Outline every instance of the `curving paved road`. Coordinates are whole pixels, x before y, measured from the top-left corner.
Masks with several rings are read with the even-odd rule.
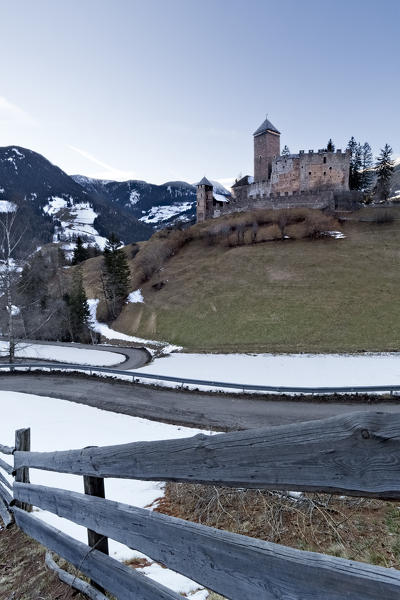
[[[105,351],[124,355],[125,360],[115,365],[106,367],[110,369],[118,369],[131,370],[139,368],[147,364],[151,359],[151,354],[144,348],[136,348],[120,346],[102,345],[95,345],[75,343],[49,341],[31,340],[19,340],[20,343],[28,345],[45,345],[63,347],[87,349],[94,352],[99,351]],[[32,359],[20,359],[24,362],[41,362],[44,364],[52,364],[56,365],[58,361],[42,360],[34,358]],[[6,341],[5,337],[0,337],[0,340]],[[2,361],[6,362],[5,357]]]
[[[383,411],[393,413],[400,413],[400,403],[395,401],[373,403],[371,395],[366,402],[359,398],[346,396],[345,401],[331,401],[326,397],[311,400],[310,397],[287,399],[275,395],[267,396],[212,394],[159,389],[148,386],[108,380],[83,375],[45,374],[4,374],[0,374],[0,390],[6,390],[22,392],[68,400],[96,407],[102,409],[155,420],[190,426],[197,426],[219,430],[245,429],[322,418],[359,410]]]

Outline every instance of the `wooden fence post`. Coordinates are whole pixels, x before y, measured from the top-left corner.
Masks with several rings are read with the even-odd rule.
[[[105,498],[105,493],[104,478],[92,476],[83,476],[84,486],[84,493],[91,496],[95,496],[101,498]],[[88,528],[88,545],[107,555],[109,554],[108,542],[108,538]],[[104,588],[92,580],[90,582],[92,586],[104,594],[105,592]]]
[[[29,427],[24,429],[16,430],[15,435],[15,451],[30,451],[31,447],[31,431]],[[23,483],[30,483],[29,474],[29,467],[23,467],[21,468],[15,469],[15,481]],[[32,512],[32,506],[28,503],[16,501],[15,505],[20,508],[28,512]]]

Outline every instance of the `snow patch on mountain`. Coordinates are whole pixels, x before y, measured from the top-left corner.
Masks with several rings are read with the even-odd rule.
[[[134,206],[140,199],[140,193],[136,190],[132,190],[130,193],[129,197],[129,201],[130,205]]]
[[[17,206],[13,203],[8,201],[2,200],[0,200],[0,213],[7,213],[14,212],[17,210]]]
[[[20,160],[21,159],[25,158],[25,155],[21,152],[20,151],[18,148],[13,147],[12,150],[17,156]]]
[[[104,249],[107,239],[99,235],[98,231],[94,228],[93,224],[97,214],[89,202],[73,203],[72,198],[68,199],[53,196],[43,210],[59,222],[55,229],[53,242],[74,240],[79,236],[85,241],[89,243],[96,244],[102,251]]]
[[[66,199],[58,197],[51,197],[51,198],[46,206],[44,206],[43,211],[47,214],[51,216],[54,216],[58,214],[62,209],[66,208],[67,204],[68,204]]]
[[[16,172],[18,172],[18,166],[17,161],[25,159],[25,155],[16,148],[12,147],[13,148],[8,148],[5,154],[5,158],[1,161],[3,162],[5,161],[12,164]]]
[[[224,195],[230,195],[230,193],[222,184],[215,180],[210,180],[211,184],[212,182],[214,192],[217,193]]]
[[[185,202],[181,203],[174,203],[173,205],[161,206],[156,206],[152,207],[148,213],[139,219],[140,221],[151,224],[155,224],[166,221],[178,215],[180,215],[188,211],[192,208],[193,204],[192,202]]]

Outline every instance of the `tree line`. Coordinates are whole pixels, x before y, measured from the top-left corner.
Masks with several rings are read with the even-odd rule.
[[[108,239],[103,253],[96,248],[87,246],[80,237],[77,237],[71,263],[67,262],[64,251],[59,246],[53,245],[46,246],[17,263],[14,258],[23,238],[16,208],[9,212],[0,213],[0,327],[2,335],[7,337],[9,344],[8,356],[10,363],[14,361],[18,339],[41,339],[93,343],[98,342],[98,335],[92,331],[90,309],[84,285],[84,276],[81,264],[89,258],[103,254],[101,271],[101,281],[104,298],[107,308],[107,318],[110,322],[117,317],[127,299],[130,289],[130,273],[126,255],[120,240],[113,233]]]

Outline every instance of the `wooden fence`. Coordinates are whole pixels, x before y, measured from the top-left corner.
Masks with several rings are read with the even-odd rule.
[[[27,448],[28,438],[27,430],[17,432],[15,448],[0,446],[0,452],[13,455],[14,467],[1,460],[0,467],[16,478],[12,487],[3,475],[0,482],[1,515],[6,525],[13,519],[22,530],[68,561],[101,587],[121,600],[183,599],[179,595],[110,557],[95,546],[111,538],[140,552],[231,600],[341,600],[345,599],[364,600],[398,600],[400,596],[400,571],[316,553],[303,551],[204,526],[102,498],[103,478],[128,478],[146,480],[190,482],[258,489],[315,491],[396,500],[400,500],[400,415],[375,412],[357,413],[323,420],[209,436],[200,434],[190,438],[51,452],[32,452]],[[84,494],[29,483],[29,468],[80,475],[88,478]],[[79,542],[42,521],[26,510],[32,505],[44,509],[86,527],[93,534],[89,545]],[[81,583],[92,598],[104,598],[101,592]]]

